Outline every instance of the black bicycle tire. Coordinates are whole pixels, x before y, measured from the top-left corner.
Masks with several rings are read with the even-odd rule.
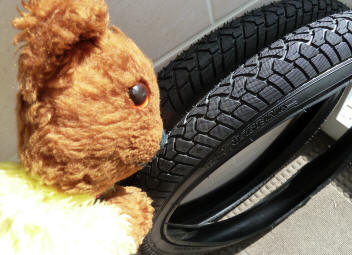
[[[235,245],[231,247],[238,252],[244,248],[258,240],[272,229],[278,225],[294,212],[305,205],[312,197],[320,191],[328,184],[337,177],[340,172],[351,168],[352,164],[352,130],[350,127],[345,134],[334,143],[324,152],[310,162],[301,169],[294,178],[292,178],[260,202],[243,214],[238,216],[237,220],[242,223],[236,228],[235,232],[242,232],[239,228],[249,231],[243,227],[242,219],[250,222],[256,214],[265,214],[263,207],[269,207],[272,201],[275,205],[268,210],[275,210],[274,216],[267,214],[258,222],[254,225],[260,224],[261,225],[248,239],[240,240]],[[290,206],[284,205],[288,203],[292,204]],[[319,172],[318,176],[315,174]],[[209,255],[212,253],[206,253]]]
[[[182,187],[184,194],[187,190],[186,185],[202,175],[207,175],[211,169],[227,159],[231,155],[225,155],[224,152],[228,152],[227,148],[236,147],[237,150],[289,116],[302,110],[314,102],[324,99],[337,89],[342,87],[341,83],[349,79],[352,74],[352,11],[328,17],[304,27],[276,42],[252,58],[230,75],[197,104],[172,131],[168,139],[168,143],[158,154],[151,163],[136,175],[134,183],[145,189],[153,199],[156,210],[156,220],[162,211],[162,209],[177,202],[174,198],[181,199],[178,193]],[[155,244],[151,239],[152,232],[146,239],[142,248],[145,254],[154,254]],[[195,154],[195,148],[203,148],[202,161]],[[265,106],[260,114],[255,109],[260,109],[263,102]],[[248,96],[254,99],[249,105]],[[235,124],[243,121],[238,129]],[[253,89],[257,89],[257,94],[253,96]],[[214,144],[222,144],[214,150]],[[228,121],[232,121],[232,125],[227,125]],[[223,136],[221,143],[218,136]],[[232,104],[224,104],[230,100]],[[259,100],[259,97],[267,102]]]
[[[158,81],[160,89],[161,99],[161,112],[165,130],[170,130],[174,125],[194,103],[198,101],[208,90],[241,64],[248,58],[259,52],[263,48],[284,35],[302,26],[318,19],[334,13],[340,12],[348,9],[345,5],[335,0],[286,0],[262,7],[227,23],[204,37],[182,53],[174,60],[169,63],[163,70],[158,73]]]
[[[309,109],[301,116],[292,121],[264,152],[249,165],[242,174],[231,179],[227,183],[191,202],[184,204],[176,210],[177,215],[173,215],[173,222],[179,222],[178,217],[182,216],[183,221],[189,223],[199,222],[202,224],[217,220],[229,212],[253,194],[277,173],[283,167],[296,157],[298,152],[303,146],[311,141],[319,130],[321,126],[335,107],[343,94],[344,90],[342,90],[321,103]],[[187,219],[183,219],[186,215]]]

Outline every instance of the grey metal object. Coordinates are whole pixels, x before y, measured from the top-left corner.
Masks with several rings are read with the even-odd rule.
[[[269,181],[262,187],[256,192],[227,215],[221,219],[224,220],[237,215],[241,213],[250,208],[265,197],[274,191],[278,188],[288,180],[295,174],[306,164],[322,153],[333,143],[332,139],[322,132],[319,132],[310,143],[306,144],[293,158],[290,163],[283,168]]]
[[[337,122],[337,117],[341,109],[347,98],[347,97],[352,90],[352,81],[350,81],[350,85],[346,89],[344,93],[339,102],[329,116],[326,121],[322,126],[322,130],[328,134],[328,135],[337,140],[347,129],[347,127],[342,124],[338,121]]]

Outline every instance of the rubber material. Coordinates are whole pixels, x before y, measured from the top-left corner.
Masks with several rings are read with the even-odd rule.
[[[212,245],[204,247],[184,246],[174,246],[163,233],[163,223],[174,209],[185,194],[210,173],[230,157],[281,122],[329,96],[345,85],[352,75],[352,11],[327,17],[304,27],[276,42],[249,60],[230,75],[203,98],[177,125],[170,133],[167,144],[157,155],[148,166],[134,176],[132,184],[141,186],[153,198],[156,211],[154,227],[146,239],[141,250],[143,254],[182,254],[199,252],[219,248]]]
[[[349,129],[335,144],[324,153],[303,167],[297,175],[267,197],[261,202],[243,213],[230,219],[206,226],[207,225],[196,228],[200,235],[197,235],[197,239],[189,238],[189,241],[195,242],[200,240],[211,243],[227,240],[233,242],[233,240],[240,241],[259,232],[268,231],[271,227],[276,225],[283,220],[286,216],[304,205],[314,194],[331,181],[334,176],[343,168],[342,166],[351,162],[352,150],[352,129]],[[231,225],[231,228],[225,227]]]
[[[304,25],[323,17],[349,9],[339,2],[334,0],[287,0],[266,6],[251,12],[224,25],[203,38],[181,54],[173,61],[168,64],[158,75],[158,80],[161,93],[161,110],[165,129],[170,130],[174,125],[184,114],[194,104],[212,87],[247,59],[255,54],[264,47],[286,34]]]
[[[225,184],[195,200],[179,206],[172,216],[170,220],[175,223],[200,224],[208,223],[221,218],[249,197],[259,189],[287,163],[293,158],[296,153],[302,146],[310,141],[331,112],[334,108],[341,97],[343,90],[327,100],[308,109],[308,111],[291,122],[281,135],[249,166],[240,174],[230,180]]]

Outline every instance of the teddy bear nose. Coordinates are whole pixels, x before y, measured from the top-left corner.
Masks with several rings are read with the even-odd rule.
[[[160,143],[160,147],[164,146],[167,142],[168,136],[166,132],[165,131],[164,129],[162,132],[162,137]],[[145,166],[148,163],[144,162],[137,162],[134,164],[138,167],[142,167],[141,168]]]
[[[137,162],[136,165],[138,167],[143,167],[147,164],[144,162]]]

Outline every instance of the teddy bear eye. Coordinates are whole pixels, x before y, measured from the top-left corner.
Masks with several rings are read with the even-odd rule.
[[[149,96],[149,90],[147,86],[143,83],[138,83],[136,84],[130,88],[129,89],[129,95],[135,106],[140,107],[144,107],[148,104]]]

